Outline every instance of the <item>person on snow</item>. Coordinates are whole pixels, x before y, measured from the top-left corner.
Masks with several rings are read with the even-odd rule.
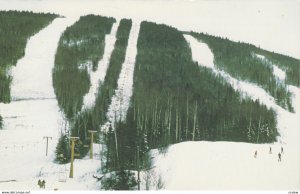
[[[42,182],[42,186],[45,190],[45,185],[46,183],[44,179]]]
[[[272,154],[272,148],[270,146],[269,153],[270,154]]]
[[[278,153],[278,162],[281,162],[281,153]]]
[[[38,185],[41,189],[42,185],[42,182],[39,178],[38,183]]]
[[[283,147],[281,147],[281,154],[283,154]]]
[[[256,149],[254,156],[255,159],[257,156],[257,151]]]

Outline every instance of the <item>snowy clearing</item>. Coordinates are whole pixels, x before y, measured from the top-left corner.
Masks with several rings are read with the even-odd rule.
[[[108,68],[110,61],[111,55],[115,45],[116,39],[116,35],[120,20],[117,20],[113,25],[111,31],[111,33],[105,36],[105,46],[104,51],[103,58],[99,61],[97,70],[95,71],[89,71],[91,84],[89,91],[84,97],[84,99],[82,109],[90,108],[94,106],[97,94],[99,87],[104,80],[106,75],[106,72]]]
[[[280,81],[284,81],[286,77],[286,72],[280,68],[275,64],[274,64],[264,56],[263,55],[255,54],[253,55],[261,60],[266,62],[272,66],[273,70],[273,75]]]
[[[273,73],[279,80],[284,81],[286,77],[286,73],[281,69],[277,66],[273,64]]]
[[[294,95],[294,104],[296,109],[296,113],[291,113],[276,105],[273,98],[267,94],[264,90],[251,84],[236,80],[225,73],[213,67],[212,70],[216,73],[223,76],[236,90],[241,91],[253,99],[259,99],[260,102],[275,110],[277,113],[278,126],[281,137],[278,142],[271,144],[256,144],[229,142],[186,142],[177,144],[170,146],[164,153],[159,153],[159,150],[152,150],[153,164],[154,168],[150,173],[156,178],[151,185],[154,190],[160,178],[164,189],[200,189],[204,190],[208,189],[219,190],[229,189],[234,190],[266,190],[282,189],[287,190],[298,190],[300,187],[300,159],[299,155],[300,151],[300,124],[299,119],[300,113],[299,109],[300,89],[293,86],[289,86],[290,90]],[[204,56],[199,51],[199,56],[192,58],[195,59],[202,57],[206,58],[199,61],[199,65],[209,66],[213,61],[212,55]],[[193,38],[189,37],[187,40],[190,44],[192,50],[205,46],[200,46],[192,47],[198,44],[204,44]],[[279,163],[277,154],[281,151],[281,146],[285,150]],[[201,61],[208,61],[209,65],[201,64]],[[257,149],[258,153],[257,158],[254,158],[254,153]],[[268,153],[271,146],[272,154]],[[205,52],[211,52],[210,50]]]
[[[129,36],[125,59],[124,63],[122,64],[122,68],[119,76],[117,90],[116,88],[115,94],[112,98],[107,113],[108,121],[102,128],[103,130],[107,130],[110,123],[114,126],[115,120],[120,120],[124,121],[126,117],[130,102],[132,94],[133,78],[135,63],[137,51],[137,45],[138,37],[140,29],[140,21],[133,21],[132,27]]]

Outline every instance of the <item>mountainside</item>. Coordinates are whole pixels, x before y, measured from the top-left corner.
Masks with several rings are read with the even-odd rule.
[[[1,163],[0,186],[6,189],[10,187],[36,189],[36,181],[41,178],[49,180],[46,189],[70,189],[74,187],[80,189],[130,190],[145,189],[212,189],[218,187],[225,189],[235,189],[234,184],[227,181],[231,177],[233,182],[238,182],[236,188],[245,189],[271,189],[273,184],[276,189],[294,189],[300,186],[297,182],[300,178],[294,170],[299,170],[299,122],[299,82],[300,60],[258,48],[253,45],[213,36],[202,33],[182,31],[165,24],[159,24],[143,20],[108,17],[97,15],[83,15],[79,17],[56,18],[54,14],[46,14],[37,25],[32,18],[25,27],[33,30],[24,35],[22,41],[12,44],[21,47],[16,51],[6,49],[9,45],[5,39],[1,39],[0,48],[13,54],[9,66],[6,58],[0,57],[0,66],[4,82],[0,82],[2,101],[7,104],[0,103],[0,151],[5,157]],[[9,17],[13,13],[13,20],[4,19],[0,26],[6,32],[12,32],[13,23],[19,30],[24,28],[21,15],[32,13],[1,12],[0,17]],[[70,142],[73,137],[79,138],[75,141],[74,151],[76,156],[74,179],[68,179],[70,163],[73,157]],[[268,179],[281,173],[292,178],[289,183],[280,183],[280,178]],[[277,155],[283,148],[281,168],[275,173],[278,164]],[[7,70],[22,56],[18,52],[24,55],[10,75]],[[51,145],[46,147],[45,137],[51,137]],[[18,152],[23,159],[18,161],[13,158]],[[30,36],[25,53],[22,49]],[[267,165],[266,173],[257,178]],[[11,162],[17,164],[18,168],[12,169]],[[20,177],[16,175],[18,169],[23,173]],[[43,156],[46,148],[47,157]],[[274,152],[268,154],[269,148]],[[253,157],[256,150],[258,156]],[[90,153],[93,146],[97,147]]]
[[[0,11],[0,21],[1,25],[0,36],[0,53],[1,51],[0,60],[0,102],[7,103],[11,101],[11,97],[10,86],[12,79],[11,75],[9,74],[11,66],[16,65],[18,59],[24,56],[24,52],[27,40],[31,36],[50,23],[58,15],[50,14],[36,14],[27,12],[23,12],[11,11],[10,12]],[[2,126],[3,119],[0,114],[0,129]]]

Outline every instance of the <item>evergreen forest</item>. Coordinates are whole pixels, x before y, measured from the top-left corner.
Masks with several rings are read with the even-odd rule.
[[[106,167],[111,170],[138,169],[137,162],[143,158],[150,149],[162,148],[175,143],[186,141],[229,141],[259,143],[274,142],[278,135],[274,111],[256,101],[241,97],[223,78],[215,75],[209,70],[192,61],[191,52],[189,47],[181,32],[171,27],[148,22],[142,22],[138,42],[138,51],[134,75],[134,88],[133,95],[126,121],[118,123],[114,131],[109,131],[106,136],[107,148],[107,162]]]
[[[299,86],[300,61],[296,59],[278,54],[263,50],[247,43],[235,42],[225,39],[201,33],[196,33],[192,32],[191,35],[208,44],[214,55],[214,60],[217,67],[227,72],[236,78],[257,84],[267,91],[270,95],[274,97],[278,105],[292,112],[294,111],[291,103],[291,94],[285,85],[288,84]],[[285,71],[287,75],[285,81],[280,81],[273,75],[273,64],[275,64]],[[266,58],[262,60],[255,55],[257,54],[265,56]]]

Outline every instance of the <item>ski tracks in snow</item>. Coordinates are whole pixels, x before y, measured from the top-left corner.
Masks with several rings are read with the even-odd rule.
[[[108,109],[107,116],[108,120],[102,127],[103,130],[107,130],[110,124],[114,125],[116,120],[125,120],[128,108],[129,108],[130,100],[132,95],[133,85],[133,80],[135,64],[137,52],[137,44],[140,28],[140,21],[134,21],[131,29],[124,63],[122,64],[122,68],[119,76],[117,89],[115,90],[115,94],[112,98]]]
[[[111,55],[115,45],[116,39],[117,30],[119,25],[120,20],[117,20],[113,25],[111,31],[111,33],[105,36],[105,46],[104,51],[103,58],[99,61],[97,70],[95,72],[91,71],[90,70],[90,75],[91,85],[89,91],[84,97],[83,106],[82,105],[82,110],[93,107],[95,104],[95,102],[98,90],[105,78],[106,74],[110,61]]]

